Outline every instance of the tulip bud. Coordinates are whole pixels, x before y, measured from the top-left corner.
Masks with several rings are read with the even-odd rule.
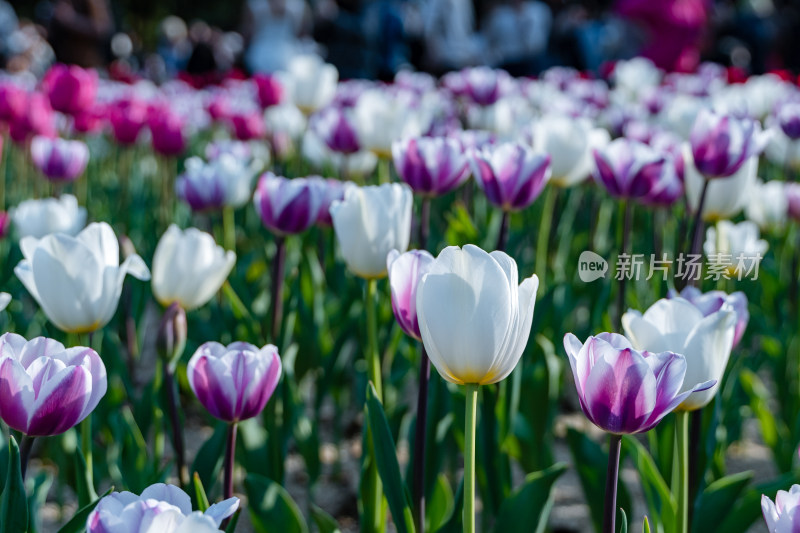
[[[159,325],[156,343],[158,354],[162,361],[166,362],[171,370],[173,371],[185,348],[187,336],[187,321],[185,312],[178,302],[173,302],[167,309],[163,315]]]

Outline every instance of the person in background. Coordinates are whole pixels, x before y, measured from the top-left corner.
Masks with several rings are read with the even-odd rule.
[[[485,47],[475,28],[475,15],[472,0],[430,0],[425,21],[425,39],[427,51],[427,68],[433,73],[439,75],[449,71],[483,63]]]
[[[484,32],[493,64],[507,71],[514,76],[532,76],[542,69],[542,59],[548,44],[552,23],[552,14],[549,6],[542,2],[526,0],[505,0],[497,5],[489,14]]]
[[[710,0],[618,0],[615,5],[616,13],[642,26],[647,33],[647,40],[640,54],[650,59],[659,67],[668,71],[690,72],[696,68],[700,61],[700,48],[703,35],[707,25],[710,7]]]
[[[63,63],[79,65],[83,67],[104,67],[108,61],[107,49],[108,42],[113,32],[113,22],[107,0],[59,0],[54,4],[49,23],[48,37],[58,61]]]
[[[242,20],[242,32],[245,42],[245,66],[252,72],[272,72],[285,69],[292,57],[301,52],[301,37],[308,32],[308,14],[304,0],[246,0]]]

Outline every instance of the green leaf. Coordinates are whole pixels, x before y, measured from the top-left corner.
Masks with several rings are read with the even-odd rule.
[[[628,527],[627,515],[626,514],[623,508],[619,507],[619,511],[621,515],[620,522],[620,533],[627,533]]]
[[[285,489],[275,482],[257,474],[249,474],[245,479],[245,490],[248,497],[251,520],[257,533],[308,533],[308,528],[297,505]]]
[[[39,508],[45,503],[48,492],[53,482],[52,476],[46,471],[40,471],[34,480],[32,491],[28,499],[28,506],[29,526],[28,533],[40,533],[40,529]]]
[[[367,388],[367,409],[369,421],[369,428],[372,434],[374,455],[388,504],[398,532],[403,533],[414,532],[413,516],[410,507],[408,492],[401,476],[396,451],[394,440],[381,403],[377,396],[374,386],[370,383]]]
[[[201,483],[207,493],[211,492],[222,468],[223,458],[225,452],[227,431],[228,427],[226,424],[218,424],[214,431],[213,435],[202,445],[195,458],[192,464],[191,471],[198,474]]]
[[[0,533],[21,533],[27,531],[28,525],[27,501],[24,484],[21,472],[20,452],[16,441],[12,435],[9,439],[9,451],[7,477],[0,505]]]
[[[79,505],[85,506],[97,499],[97,495],[94,493],[94,489],[91,484],[91,477],[88,471],[85,459],[80,446],[76,446],[74,452],[73,458],[76,475],[76,489]]]
[[[446,523],[442,527],[437,530],[437,533],[458,533],[462,531],[463,499],[464,482],[462,478],[454,498],[454,507],[452,512]]]
[[[550,511],[553,505],[552,494],[552,487],[555,482],[567,469],[567,464],[559,463],[545,470],[529,474],[522,486],[515,491],[507,498],[502,503],[495,526],[495,533],[528,533],[533,532],[542,533],[546,527]]]
[[[708,486],[697,499],[694,511],[694,518],[691,529],[693,533],[701,533],[714,530],[730,512],[753,476],[753,472],[743,472],[721,478]]]
[[[454,498],[452,490],[448,481],[444,475],[440,474],[437,478],[432,491],[431,496],[426,503],[426,530],[435,531],[443,525],[452,512],[454,505]]]
[[[235,511],[230,520],[225,530],[226,533],[234,533],[236,529],[242,511],[241,507]]]
[[[199,474],[196,472],[194,472],[193,477],[193,485],[195,490],[195,494],[197,502],[196,506],[198,511],[205,512],[210,506],[210,504],[201,480]]]
[[[101,496],[89,504],[78,510],[74,516],[63,526],[58,531],[58,533],[83,533],[85,530],[88,517],[102,498],[108,495],[113,491],[114,487],[111,487]]]
[[[675,531],[676,521],[677,505],[666,483],[660,473],[654,461],[645,448],[636,438],[625,435],[623,439],[623,447],[630,455],[640,475],[643,490],[650,515],[657,531],[664,531],[668,532]]]
[[[328,513],[316,505],[312,504],[310,509],[311,513],[311,517],[316,525],[320,533],[341,533],[341,532],[338,522]]]
[[[736,506],[727,513],[723,521],[715,529],[727,533],[745,533],[754,522],[762,516],[760,501],[763,494],[773,499],[777,490],[784,490],[788,487],[800,482],[800,476],[796,473],[789,473],[764,483],[757,484],[747,491],[739,500]]]
[[[642,528],[643,533],[651,533],[651,530],[648,518],[647,516],[644,517],[643,526],[643,530]]]

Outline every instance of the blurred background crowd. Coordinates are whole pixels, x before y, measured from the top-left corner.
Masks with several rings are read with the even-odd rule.
[[[785,69],[796,73],[800,68],[800,50],[796,37],[800,32],[800,0],[225,0],[15,0],[10,3],[0,0],[0,65],[12,72],[28,70],[39,76],[54,60],[107,70],[113,79],[145,77],[157,82],[182,75],[195,84],[203,85],[228,75],[280,71],[294,55],[316,52],[338,68],[342,78],[392,79],[400,69],[411,68],[437,74],[474,65],[502,67],[514,76],[531,76],[553,65],[565,65],[599,73],[613,61],[644,54],[665,70],[692,71],[702,60],[713,60],[750,74]]]

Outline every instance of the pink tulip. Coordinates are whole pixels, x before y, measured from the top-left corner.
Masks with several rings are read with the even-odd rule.
[[[266,134],[266,126],[263,117],[259,111],[233,113],[229,118],[235,136],[238,140],[245,141],[263,138]]]
[[[87,146],[83,141],[35,136],[31,143],[31,157],[34,164],[49,180],[57,182],[73,181],[85,171],[89,158],[89,151]]]
[[[84,69],[76,65],[70,65],[56,64],[46,73],[42,81],[43,90],[47,95],[53,108],[57,111],[72,115],[76,115],[90,107],[94,102],[98,87],[98,73],[92,69]]]
[[[424,250],[412,250],[401,254],[396,250],[392,250],[387,257],[388,278],[390,283],[392,308],[397,322],[406,334],[420,341],[422,340],[417,313],[417,288],[421,279],[431,268],[435,259],[432,254]]]
[[[11,219],[7,211],[0,211],[0,239],[5,238],[8,234],[10,229]]]
[[[18,144],[24,144],[32,135],[55,136],[56,132],[55,121],[55,115],[46,96],[40,93],[31,93],[27,95],[26,106],[23,113],[18,116],[14,117],[10,125],[9,132],[13,141]]]
[[[183,132],[184,122],[179,116],[167,109],[159,109],[151,108],[148,118],[148,125],[152,135],[152,145],[154,150],[159,153],[166,156],[176,156],[182,153],[186,147],[186,139]]]
[[[199,347],[188,363],[187,375],[190,386],[200,402],[214,417],[227,422],[236,422],[257,416],[263,409],[275,390],[281,374],[281,363],[276,346],[268,345],[260,349],[253,345],[242,342],[234,342],[226,347],[216,342],[207,342]]]
[[[0,418],[11,428],[31,436],[47,436],[63,433],[83,420],[95,409],[107,388],[106,368],[96,352],[87,347],[75,347],[67,349],[58,341],[41,337],[29,341],[13,332],[0,336]]]
[[[12,83],[5,82],[0,85],[0,120],[6,122],[10,122],[23,115],[26,111],[28,96],[24,89]]]

